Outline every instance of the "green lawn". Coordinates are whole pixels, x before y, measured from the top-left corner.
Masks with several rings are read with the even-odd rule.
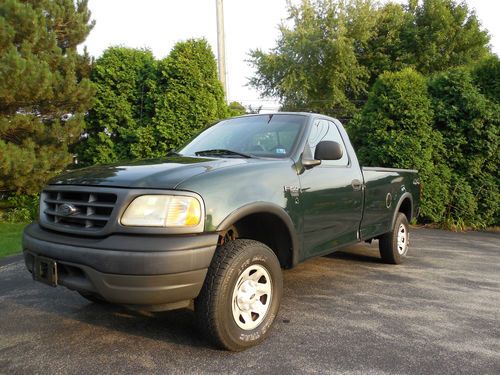
[[[0,223],[0,258],[18,253],[22,251],[21,244],[21,237],[22,231],[27,224],[25,223]]]

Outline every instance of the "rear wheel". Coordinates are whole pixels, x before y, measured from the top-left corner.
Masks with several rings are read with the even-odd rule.
[[[409,225],[406,216],[402,213],[398,213],[394,225],[393,230],[381,236],[379,240],[379,249],[382,260],[387,263],[392,264],[400,264],[407,255],[409,247]]]
[[[218,248],[208,272],[203,288],[195,302],[195,310],[200,327],[217,346],[230,350],[239,351],[255,345],[263,340],[268,334],[279,309],[282,292],[282,276],[279,262],[273,251],[262,243],[252,240],[238,239],[226,243]]]

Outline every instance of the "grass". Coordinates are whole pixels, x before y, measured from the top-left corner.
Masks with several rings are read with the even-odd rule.
[[[0,223],[0,258],[15,254],[20,253],[22,249],[21,242],[21,237],[24,227],[28,224],[24,223]]]

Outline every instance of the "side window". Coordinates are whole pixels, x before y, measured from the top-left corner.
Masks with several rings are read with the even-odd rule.
[[[339,131],[338,131],[337,127],[333,122],[325,120],[316,120],[313,124],[311,130],[308,140],[312,155],[314,156],[316,145],[320,142],[325,140],[338,142],[341,146],[343,150],[343,155],[341,159],[337,160],[327,160],[323,161],[324,166],[325,165],[348,166],[349,160],[345,146]]]

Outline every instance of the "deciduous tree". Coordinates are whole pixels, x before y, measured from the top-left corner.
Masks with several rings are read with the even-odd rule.
[[[455,0],[424,0],[420,5],[406,8],[414,15],[414,23],[405,25],[411,29],[405,31],[405,45],[409,52],[417,70],[425,74],[441,71],[479,61],[490,53],[488,48],[489,36],[487,32],[482,29],[475,12],[470,10],[465,1],[460,2]]]
[[[426,75],[455,67],[480,61],[490,54],[488,46],[489,36],[482,28],[474,12],[469,9],[466,3],[453,0],[424,0],[420,3],[414,0],[409,0],[406,5],[391,2],[381,5],[369,0],[304,0],[297,5],[289,5],[288,20],[280,26],[280,35],[274,48],[267,52],[258,49],[250,52],[250,61],[256,69],[256,73],[250,80],[250,84],[261,92],[263,96],[279,98],[284,109],[315,111],[349,119],[355,110],[360,108],[366,100],[367,93],[379,75],[386,71],[394,72],[410,67]]]
[[[276,45],[269,53],[258,49],[250,52],[251,62],[256,67],[256,74],[250,79],[250,84],[260,90],[263,95],[277,97],[281,100],[284,109],[313,111],[336,115],[337,117],[350,116],[355,107],[355,100],[366,93],[369,71],[358,62],[357,50],[365,47],[376,21],[372,16],[376,11],[370,0],[340,1],[319,1],[313,2],[305,0],[298,5],[289,5],[288,22],[280,25],[280,35]]]

